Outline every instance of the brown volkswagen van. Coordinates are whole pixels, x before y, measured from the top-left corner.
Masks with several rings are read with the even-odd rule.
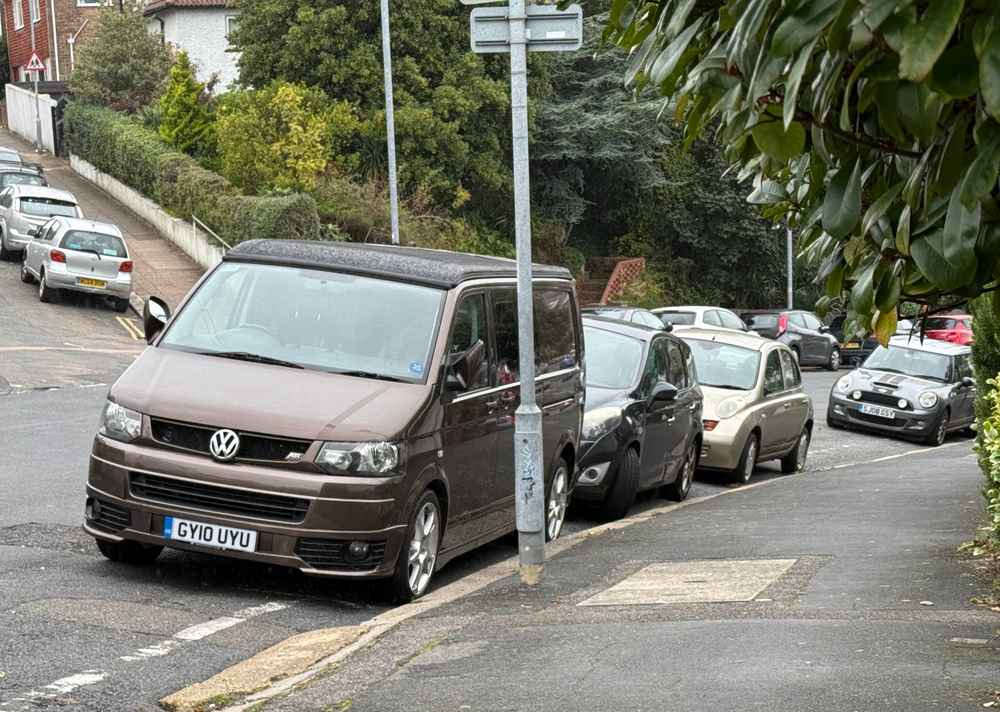
[[[150,298],[144,312],[148,347],[111,388],[91,455],[85,527],[108,559],[135,564],[152,562],[166,546],[242,558],[324,576],[390,578],[395,595],[404,601],[424,594],[435,571],[453,557],[514,530],[514,417],[519,391],[514,261],[424,249],[342,243],[252,241],[237,246],[198,284],[172,318],[164,302]],[[543,411],[548,538],[559,536],[573,481],[584,397],[581,330],[572,277],[563,268],[535,267],[534,303],[538,402]]]

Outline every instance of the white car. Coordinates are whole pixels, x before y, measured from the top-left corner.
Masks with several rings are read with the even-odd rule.
[[[705,306],[675,306],[650,310],[663,321],[664,325],[670,324],[672,327],[712,329],[754,334],[747,326],[740,317],[730,310],[721,307]]]

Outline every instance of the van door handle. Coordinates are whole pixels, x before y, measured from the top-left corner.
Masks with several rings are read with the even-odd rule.
[[[497,409],[499,406],[499,399],[493,399],[495,400],[486,401],[485,405],[486,405],[488,409],[493,410]]]
[[[671,416],[665,421],[669,424],[674,423],[676,420],[676,416]]]
[[[513,391],[505,391],[501,396],[501,400],[505,403],[509,403],[513,402],[516,398],[516,393]]]
[[[783,410],[788,410],[792,408],[792,404],[791,403],[787,403],[783,405]]]
[[[697,410],[698,408],[698,404],[699,403],[695,402],[689,406],[689,410],[693,412]]]

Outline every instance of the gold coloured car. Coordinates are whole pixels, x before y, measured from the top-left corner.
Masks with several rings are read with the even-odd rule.
[[[678,334],[690,347],[694,358],[698,380],[704,395],[704,435],[700,468],[732,472],[735,482],[749,482],[757,463],[780,459],[783,473],[793,473],[805,469],[814,418],[812,402],[803,390],[799,368],[790,349],[781,343],[761,337],[706,329],[702,330],[685,330]]]

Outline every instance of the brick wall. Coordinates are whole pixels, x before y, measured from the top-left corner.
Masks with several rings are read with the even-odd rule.
[[[77,38],[73,52],[78,60],[80,48],[96,34],[100,7],[77,7],[77,0],[51,0],[54,4],[58,37],[58,51],[61,80],[68,80],[71,74],[71,54],[68,38],[76,33],[83,27],[82,31]]]
[[[4,5],[4,28],[7,32],[8,46],[12,78],[14,82],[20,79],[19,68],[29,62],[31,54],[31,24],[29,12],[29,0],[5,0]],[[39,0],[40,20],[34,24],[36,51],[47,67],[51,67],[48,61],[50,53],[49,44],[48,0]],[[21,15],[24,22],[21,28],[16,27],[14,22],[13,3],[19,4],[21,8]],[[50,72],[46,72],[45,79],[52,78]]]
[[[48,69],[42,79],[66,81],[71,73],[71,54],[68,38],[75,33],[88,21],[76,41],[74,52],[78,56],[79,49],[96,31],[100,7],[79,7],[76,0],[38,0],[42,19],[35,25],[36,51]],[[12,81],[20,80],[19,68],[27,64],[31,55],[31,35],[29,19],[29,0],[4,0],[4,13],[3,26],[7,32]],[[20,4],[25,25],[19,29],[14,26],[13,3]],[[58,36],[58,46],[53,42],[52,13],[50,2],[55,12],[55,29]]]

